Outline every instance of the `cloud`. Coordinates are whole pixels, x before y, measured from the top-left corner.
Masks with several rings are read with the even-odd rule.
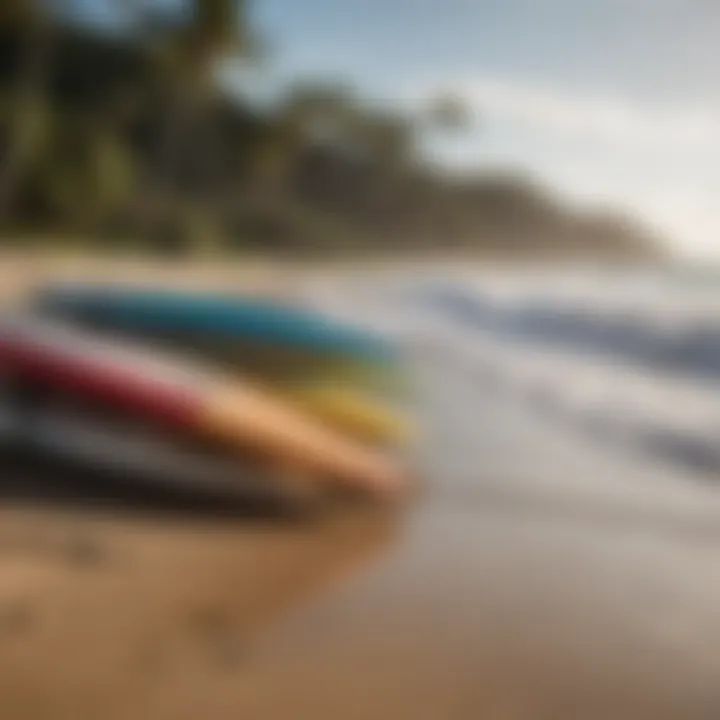
[[[720,188],[720,175],[716,172],[720,158],[720,105],[716,99],[691,101],[669,98],[652,102],[631,96],[604,94],[590,90],[580,91],[518,79],[476,76],[422,85],[423,91],[404,96],[409,100],[436,96],[438,88],[463,96],[478,117],[478,131],[456,137],[450,142],[438,137],[432,150],[452,166],[471,171],[479,167],[508,166],[525,168],[578,205],[616,205],[633,213],[664,236],[683,256],[720,259],[720,210],[716,202]]]
[[[695,151],[720,150],[720,106],[714,102],[667,101],[663,103],[644,103],[630,97],[588,94],[522,82],[481,77],[455,81],[445,87],[465,99],[476,112],[478,117],[522,126],[527,129],[558,135],[592,139],[614,144],[673,151]]]

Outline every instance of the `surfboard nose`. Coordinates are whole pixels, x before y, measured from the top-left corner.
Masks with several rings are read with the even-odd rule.
[[[248,443],[287,466],[293,467],[360,488],[375,494],[390,496],[401,492],[405,483],[395,461],[383,453],[361,445],[313,421],[297,410],[249,385],[236,383],[232,386],[220,385],[211,392],[205,405],[201,422],[210,434],[243,445]]]

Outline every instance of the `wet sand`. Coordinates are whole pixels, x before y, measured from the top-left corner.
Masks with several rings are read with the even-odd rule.
[[[51,498],[39,491],[30,498],[7,492],[0,513],[0,709],[2,717],[65,720],[326,719],[473,720],[477,719],[612,720],[713,719],[720,717],[720,562],[720,497],[716,489],[676,470],[597,447],[518,403],[450,350],[426,348],[415,355],[428,438],[416,459],[426,477],[424,493],[407,507],[393,512],[347,507],[318,518],[269,522],[206,511],[143,509],[138,499],[116,498],[91,511],[79,497]]]
[[[169,718],[183,715],[186,692],[198,693],[207,703],[215,700],[218,687],[237,690],[267,628],[288,610],[309,606],[317,595],[338,584],[370,562],[393,538],[395,526],[382,511],[348,510],[310,522],[220,517],[198,513],[138,513],[105,505],[102,510],[17,506],[0,511],[0,709],[6,718],[150,718],[159,716],[158,703],[166,705]],[[242,703],[245,690],[235,697]]]

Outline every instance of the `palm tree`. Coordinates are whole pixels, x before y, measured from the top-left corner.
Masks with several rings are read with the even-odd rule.
[[[0,160],[0,220],[5,219],[11,213],[16,194],[29,164],[33,159],[42,143],[46,121],[45,85],[50,49],[50,35],[51,19],[46,8],[41,0],[5,0],[0,7],[0,25],[18,34],[23,39],[19,57],[14,90],[7,119],[7,132],[4,156]]]
[[[290,88],[275,119],[270,125],[264,141],[258,148],[258,165],[255,180],[262,192],[276,201],[283,201],[288,184],[308,143],[318,142],[335,143],[346,141],[351,119],[355,115],[354,101],[347,89],[341,86],[318,83],[299,83]]]
[[[320,83],[300,83],[291,88],[283,104],[275,130],[270,136],[265,153],[273,158],[274,181],[280,186],[288,181],[301,158],[303,150],[310,145],[323,145],[357,160],[387,167],[399,165],[408,155],[413,139],[412,127],[401,116],[364,106],[344,84]]]
[[[215,95],[217,88],[216,72],[220,61],[230,55],[247,56],[252,48],[252,41],[245,18],[245,10],[243,0],[194,0],[188,12],[189,18],[187,22],[170,23],[162,28],[155,43],[157,64],[167,100],[166,115],[167,119],[162,141],[159,178],[160,194],[156,199],[161,215],[169,213],[176,218],[180,207],[195,219],[200,214],[197,208],[181,202],[181,184],[179,177],[183,158],[190,146],[197,154],[196,139],[192,137],[192,126]]]

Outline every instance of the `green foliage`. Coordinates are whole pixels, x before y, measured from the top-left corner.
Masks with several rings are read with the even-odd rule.
[[[626,222],[609,216],[583,218],[560,208],[540,189],[518,177],[449,179],[423,164],[418,142],[421,131],[463,133],[474,120],[463,100],[447,92],[431,100],[423,116],[414,120],[360,99],[350,87],[330,81],[296,83],[274,109],[261,112],[239,97],[229,95],[218,83],[218,65],[229,58],[248,58],[256,51],[257,41],[240,0],[194,0],[187,15],[152,20],[147,0],[117,0],[134,18],[127,32],[114,34],[61,22],[32,0],[7,0],[0,4],[0,220],[17,230],[34,229],[92,235],[106,245],[134,244],[169,255],[258,248],[279,252],[413,251],[426,248],[465,249],[504,253],[561,253],[645,255],[654,251],[653,239]]]

